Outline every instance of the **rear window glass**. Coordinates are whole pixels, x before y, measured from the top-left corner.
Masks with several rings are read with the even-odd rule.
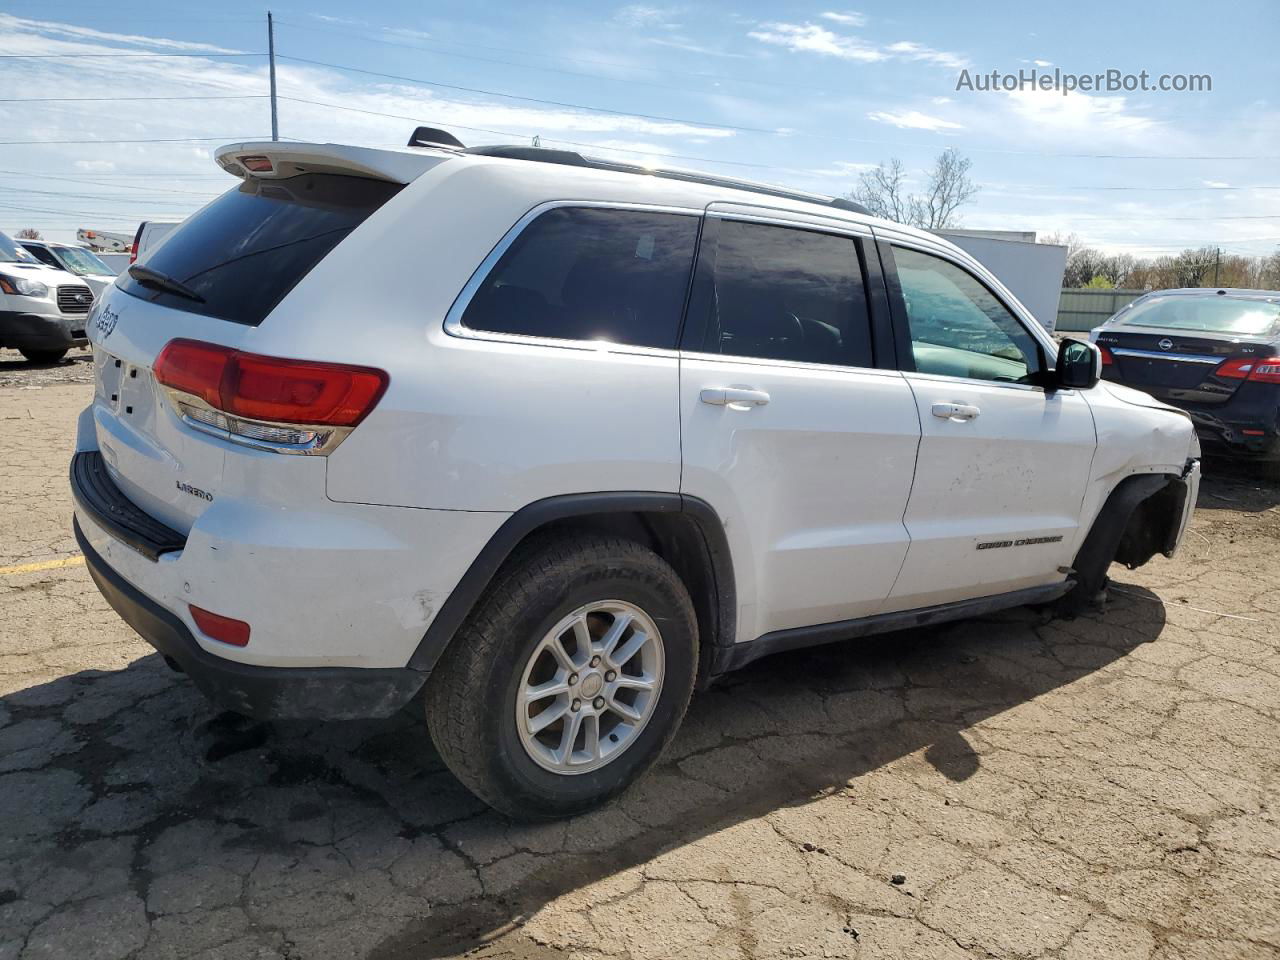
[[[1214,295],[1208,296],[1182,296],[1158,298],[1135,306],[1119,320],[1125,326],[1158,327],[1183,330],[1256,335],[1269,334],[1280,329],[1280,300],[1274,301],[1236,299]]]
[[[401,189],[401,185],[362,178],[328,174],[306,174],[278,181],[251,180],[219,197],[175,229],[163,242],[141,260],[147,268],[175,281],[200,297],[202,301],[140,282],[125,272],[116,283],[129,294],[179,310],[257,326],[289,292],[337,244]]]
[[[697,216],[639,211],[559,207],[540,216],[519,235],[472,298],[463,315],[463,324],[473,329],[569,340],[600,340],[627,345],[674,348],[696,244],[698,221]]]

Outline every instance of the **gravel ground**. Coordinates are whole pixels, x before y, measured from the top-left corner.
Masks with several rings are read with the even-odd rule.
[[[796,958],[1280,958],[1280,635],[1280,487],[1212,465],[1183,554],[1132,572],[1119,569],[1105,614],[1048,624],[1028,611],[765,660],[698,698],[665,761],[615,805],[564,824],[516,826],[481,808],[440,765],[419,716],[360,723],[258,724],[217,715],[104,605],[75,554],[65,473],[75,416],[91,395],[84,359],[33,370],[6,351],[0,360],[0,958],[379,958]]]

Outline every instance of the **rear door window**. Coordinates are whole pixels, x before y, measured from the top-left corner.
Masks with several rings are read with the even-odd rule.
[[[144,266],[177,282],[198,296],[200,300],[145,284],[125,273],[116,282],[128,294],[180,310],[256,327],[323,257],[402,188],[401,184],[334,174],[306,174],[275,181],[250,180],[219,197],[179,226],[144,259]]]
[[[700,259],[694,295],[691,299],[684,347],[688,350],[744,357],[863,367],[873,366],[871,331],[858,243],[850,236],[727,219],[719,222],[713,249],[708,248]]]
[[[635,346],[674,348],[696,246],[699,218],[695,215],[617,209],[558,207],[539,216],[521,232],[477,290],[463,313],[462,324],[475,330],[568,340],[602,341]]]

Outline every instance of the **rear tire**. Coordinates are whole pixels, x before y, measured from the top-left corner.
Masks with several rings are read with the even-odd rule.
[[[29,362],[39,364],[52,364],[61,360],[67,354],[67,349],[62,349],[39,350],[25,349],[18,350]]]
[[[675,571],[655,553],[632,541],[588,533],[540,538],[516,550],[442,656],[427,685],[425,699],[428,727],[442,758],[459,780],[489,805],[516,820],[553,819],[583,812],[619,794],[654,762],[670,742],[682,720],[692,692],[698,659],[697,623],[689,594]]]

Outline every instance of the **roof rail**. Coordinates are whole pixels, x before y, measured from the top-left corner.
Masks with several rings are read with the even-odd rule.
[[[655,168],[588,157],[574,151],[515,145],[493,145],[464,148],[458,152],[472,155],[550,163],[642,175],[739,190],[783,199],[796,200],[869,216],[869,212],[864,206],[846,198],[833,198],[773,185],[679,169]]]

